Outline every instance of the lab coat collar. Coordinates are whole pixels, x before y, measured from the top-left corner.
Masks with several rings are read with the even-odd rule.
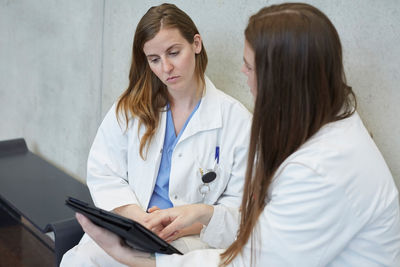
[[[220,92],[215,87],[211,81],[206,76],[206,89],[199,106],[197,110],[192,117],[181,136],[177,144],[194,135],[202,131],[205,131],[213,129],[221,128],[222,126],[221,96]],[[146,196],[141,201],[141,205],[146,208],[150,200],[157,177],[162,155],[162,150],[164,142],[165,132],[166,128],[167,112],[161,112],[161,117],[159,127],[149,147],[146,161],[141,170],[144,173],[151,175],[152,179],[149,179],[145,182],[153,183],[147,187],[149,191],[140,195]]]
[[[221,95],[218,90],[207,76],[205,77],[206,87],[201,102],[197,110],[192,117],[181,136],[178,142],[179,143],[188,138],[202,131],[217,129],[222,127],[222,114],[220,100]],[[148,154],[151,158],[158,155],[163,146],[165,134],[167,116],[167,112],[161,112],[159,127],[149,147]],[[144,126],[140,135],[143,136],[144,132]]]
[[[220,128],[222,127],[222,114],[220,102],[220,96],[218,91],[210,79],[206,75],[205,79],[206,85],[205,92],[201,100],[200,106],[199,106],[197,111],[193,115],[186,128],[182,134],[178,143],[193,135],[197,134],[198,132],[210,130]]]

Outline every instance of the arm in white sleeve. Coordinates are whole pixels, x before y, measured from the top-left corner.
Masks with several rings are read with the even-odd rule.
[[[256,237],[254,241],[255,246],[256,266],[326,266],[340,253],[350,240],[360,230],[360,224],[356,218],[354,209],[350,205],[343,188],[337,185],[334,178],[319,174],[311,168],[300,163],[289,163],[275,179],[271,193],[269,202],[260,216],[254,232]],[[236,257],[232,266],[247,266],[252,252],[249,240],[243,250],[243,255]]]
[[[127,171],[128,173],[127,162],[128,138],[125,129],[125,118],[122,118],[120,126],[117,118],[114,105],[108,112],[99,128],[91,148],[88,159],[87,170],[87,184],[94,202],[96,206],[107,210],[111,210],[118,207],[129,204],[139,204],[134,192],[128,184]]]
[[[233,261],[230,266],[240,267],[249,266],[251,255],[254,251],[255,260],[252,266],[326,266],[335,256],[341,252],[348,242],[357,232],[360,226],[354,218],[354,210],[349,206],[343,189],[333,184],[325,177],[320,175],[310,168],[301,164],[289,163],[274,182],[269,202],[260,216],[254,232],[255,247],[251,247],[252,242],[250,238],[242,251]],[[160,263],[168,262],[174,266],[216,266],[219,262],[219,255],[223,250],[199,250],[180,256],[174,255],[171,259],[167,256],[157,257],[157,266],[165,266]],[[213,217],[205,231],[204,235],[209,234],[211,239],[218,239],[222,237],[217,232],[222,232],[226,229],[223,224],[225,219],[233,219],[232,213],[220,212],[226,215],[219,217]],[[213,231],[209,233],[206,232],[213,227]],[[349,225],[349,217],[351,220],[353,225]]]
[[[239,225],[239,219],[240,214],[238,208],[231,208],[220,205],[216,205],[214,208],[214,212],[207,226],[201,232],[200,236],[203,241],[207,243],[211,246],[217,248],[225,248],[229,247],[232,242],[236,239],[237,232]]]

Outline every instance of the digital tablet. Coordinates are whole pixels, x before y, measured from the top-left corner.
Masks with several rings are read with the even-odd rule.
[[[178,254],[182,255],[182,253],[174,247],[159,237],[154,233],[137,222],[127,218],[96,207],[74,198],[70,197],[66,200],[66,205],[76,211],[84,215],[94,223],[120,236],[128,245],[137,250],[153,253],[172,254]]]

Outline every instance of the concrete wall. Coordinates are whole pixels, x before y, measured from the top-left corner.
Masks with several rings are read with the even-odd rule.
[[[0,0],[0,140],[24,137],[30,149],[81,180],[85,178],[86,158],[101,117],[101,83],[103,16],[103,1],[53,1],[49,0],[33,1],[8,1]]]
[[[94,135],[105,113],[127,85],[133,35],[137,22],[149,7],[163,1],[115,0],[56,1],[0,0],[0,140],[21,137],[26,139],[31,150],[83,181],[85,177],[86,158]],[[335,25],[342,39],[348,81],[358,95],[359,112],[386,160],[398,185],[400,185],[400,123],[397,117],[400,112],[400,93],[398,89],[400,60],[400,0],[377,1],[373,0],[341,1],[312,0],[307,2],[318,7],[329,16]],[[217,86],[240,100],[251,110],[252,100],[247,88],[244,75],[240,73],[243,45],[243,31],[249,16],[263,6],[281,1],[210,0],[188,1],[172,1],[190,15],[197,25],[203,38],[209,57],[207,73]]]

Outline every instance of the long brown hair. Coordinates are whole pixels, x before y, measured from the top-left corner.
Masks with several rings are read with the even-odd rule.
[[[255,69],[257,85],[257,97],[256,97],[244,191],[241,207],[241,219],[237,239],[221,256],[223,266],[229,264],[241,251],[250,238],[252,248],[251,265],[255,259],[255,251],[254,246],[256,236],[254,232],[259,217],[265,208],[268,189],[277,170],[282,163],[324,125],[328,123],[349,117],[354,113],[356,104],[353,91],[346,83],[343,67],[341,43],[337,32],[330,20],[320,11],[314,7],[307,4],[291,3],[262,8],[259,12],[250,17],[248,25],[245,31],[245,37],[255,54]]]
[[[191,45],[194,41],[194,35],[199,33],[194,23],[187,14],[172,4],[162,4],[158,6],[151,7],[138,23],[134,37],[132,52],[132,61],[129,76],[129,86],[121,96],[118,101],[116,110],[117,114],[123,114],[128,129],[128,123],[132,116],[139,119],[138,131],[143,125],[146,130],[140,141],[140,155],[144,159],[144,149],[151,141],[155,133],[159,123],[160,117],[160,113],[166,106],[168,99],[168,93],[166,87],[151,70],[146,57],[143,51],[144,44],[148,41],[154,38],[157,33],[163,28],[177,28],[181,34]],[[196,55],[195,75],[200,89],[204,87],[205,83],[204,75],[208,60],[204,45],[202,45],[202,49],[200,53]]]

